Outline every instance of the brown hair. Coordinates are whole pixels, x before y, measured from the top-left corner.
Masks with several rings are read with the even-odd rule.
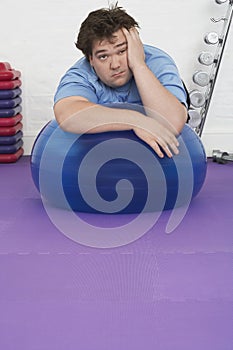
[[[116,31],[124,27],[128,30],[133,27],[139,27],[138,23],[129,15],[126,12],[122,7],[118,7],[118,2],[116,4],[107,8],[103,8],[89,13],[88,17],[85,19],[81,25],[77,40],[75,44],[77,48],[81,50],[88,60],[90,55],[92,55],[92,46],[94,41],[97,40],[110,39]]]

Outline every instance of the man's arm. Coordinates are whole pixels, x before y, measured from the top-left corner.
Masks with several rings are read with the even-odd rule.
[[[54,109],[55,117],[62,128],[66,131],[79,134],[84,133],[96,133],[110,131],[129,130],[133,130],[135,134],[150,146],[158,155],[160,158],[164,156],[163,152],[167,154],[168,157],[172,157],[172,153],[178,154],[178,146],[179,144],[175,136],[175,132],[171,129],[169,125],[166,126],[158,119],[148,117],[136,111],[125,109],[110,108],[92,103],[80,96],[72,96],[60,100],[55,104]]]
[[[155,111],[164,117],[174,128],[179,133],[187,120],[187,110],[185,106],[181,104],[179,100],[163,86],[146,64],[145,59],[144,49],[137,30],[136,28],[131,28],[129,31],[124,28],[122,30],[126,37],[128,45],[128,64],[132,72],[143,104],[149,116],[153,117],[153,111]]]

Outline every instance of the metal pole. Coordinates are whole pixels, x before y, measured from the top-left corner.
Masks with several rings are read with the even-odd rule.
[[[213,77],[210,82],[209,89],[208,97],[201,111],[201,115],[202,117],[200,125],[198,126],[196,130],[197,134],[201,137],[206,119],[210,104],[213,93],[215,87],[216,81],[218,74],[224,51],[229,32],[232,21],[233,14],[233,10],[232,6],[233,4],[233,0],[229,0],[229,4],[227,12],[225,19],[225,22],[220,40],[219,41],[219,47],[220,51],[219,58],[217,56],[217,60],[215,70]]]

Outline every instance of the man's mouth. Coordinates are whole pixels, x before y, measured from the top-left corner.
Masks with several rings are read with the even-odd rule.
[[[122,72],[118,72],[112,75],[113,78],[121,76],[124,74],[124,71],[120,71]]]

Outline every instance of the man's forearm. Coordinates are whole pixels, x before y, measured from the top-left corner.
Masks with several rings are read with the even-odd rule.
[[[159,81],[145,64],[134,69],[133,73],[138,90],[144,106],[149,116],[153,117],[153,112],[159,113],[163,117],[174,127],[177,132],[180,132],[184,125],[187,119],[187,111],[186,109],[175,96],[170,93]]]
[[[134,126],[143,125],[143,120],[147,117],[136,111],[113,108],[109,108],[86,101],[72,101],[67,100],[56,104],[54,110],[56,118],[62,129],[66,131],[79,134],[84,133],[96,133],[110,131],[130,130],[134,128]]]
[[[97,133],[110,131],[133,130],[138,137],[146,143],[161,157],[164,157],[163,152],[171,157],[173,153],[178,154],[178,142],[175,135],[174,128],[173,129],[165,125],[165,122],[155,118],[151,118],[134,110],[110,108],[94,104],[85,100],[75,100],[75,98],[67,98],[56,103],[54,110],[57,121],[62,129],[68,132],[80,134],[87,133]]]

